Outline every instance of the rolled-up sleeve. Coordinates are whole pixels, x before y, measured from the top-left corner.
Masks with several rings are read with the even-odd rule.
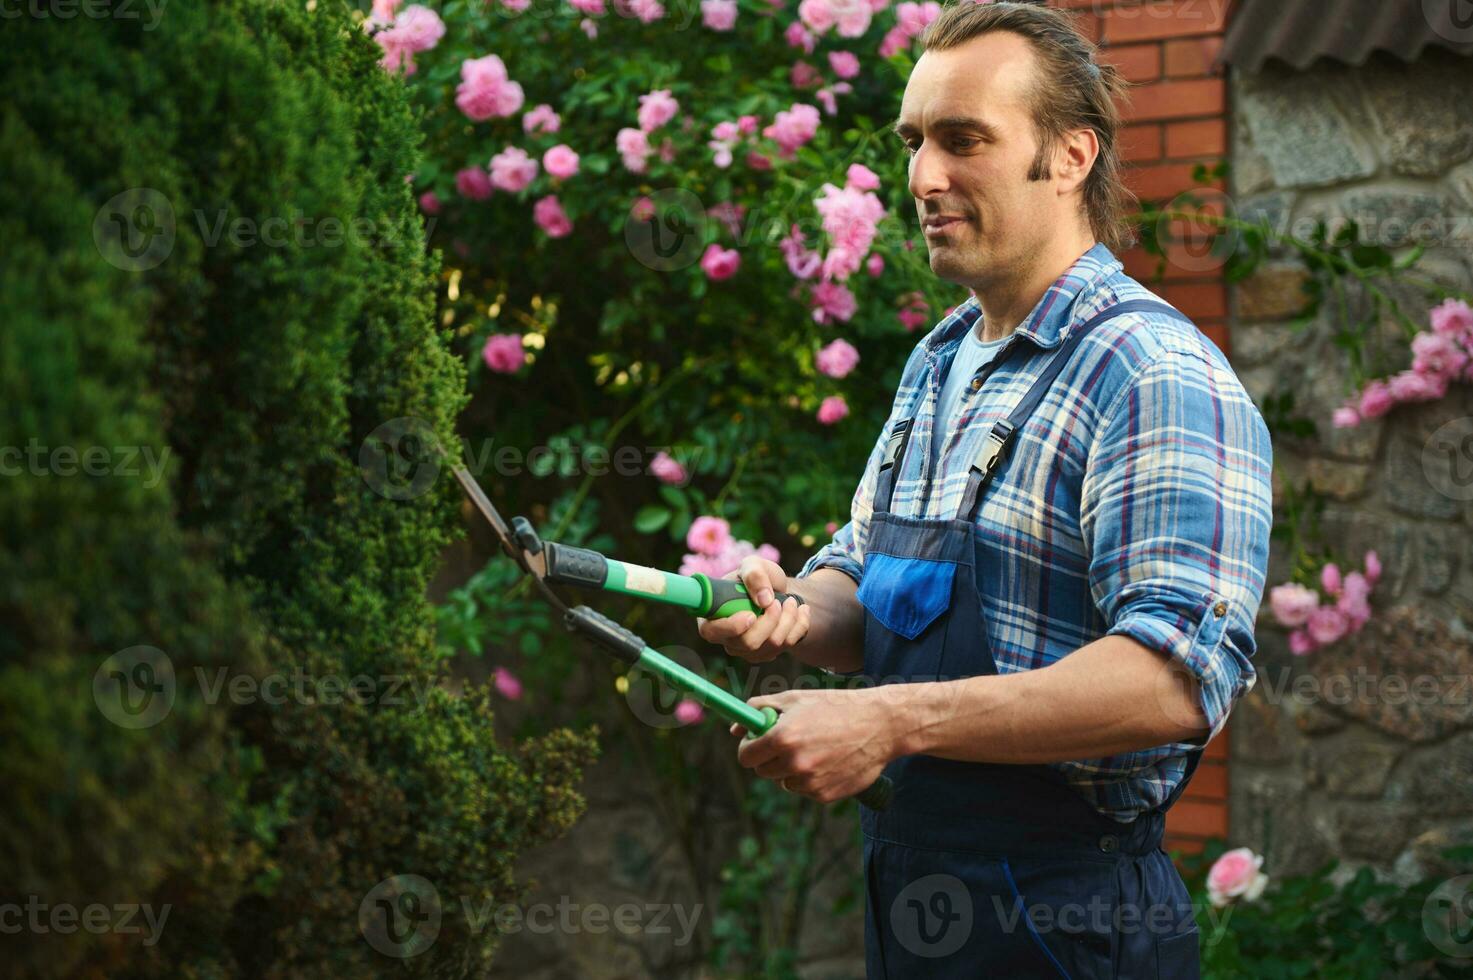
[[[1127,636],[1178,661],[1198,681],[1201,709],[1210,726],[1206,741],[1220,732],[1234,703],[1254,685],[1255,623],[1265,586],[1272,515],[1272,443],[1263,419],[1230,367],[1204,352],[1161,350],[1148,360],[1104,410],[1093,438],[1082,489],[1081,525],[1089,556],[1090,589],[1111,634]]]

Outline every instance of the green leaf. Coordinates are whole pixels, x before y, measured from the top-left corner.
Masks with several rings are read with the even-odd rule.
[[[637,531],[644,534],[654,533],[664,527],[671,518],[671,513],[667,508],[655,505],[649,505],[640,509],[637,513],[634,520],[634,526]]]

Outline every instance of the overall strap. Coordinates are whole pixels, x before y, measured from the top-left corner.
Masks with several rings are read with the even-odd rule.
[[[1156,312],[1191,324],[1191,320],[1176,310],[1157,300],[1130,300],[1105,309],[1073,331],[1045,367],[1042,373],[1006,419],[996,422],[972,464],[967,485],[957,516],[958,520],[972,520],[995,471],[1005,457],[1016,434],[1041,402],[1079,344],[1094,327],[1117,316],[1135,312]]]

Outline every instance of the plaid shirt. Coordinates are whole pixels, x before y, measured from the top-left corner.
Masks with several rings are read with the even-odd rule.
[[[1260,414],[1220,351],[1197,329],[1165,315],[1134,313],[1095,326],[1020,432],[979,507],[977,576],[984,621],[1000,674],[1043,667],[1109,633],[1128,636],[1181,662],[1200,683],[1201,707],[1216,736],[1235,701],[1253,686],[1254,623],[1265,585],[1272,512],[1270,437]],[[801,578],[822,567],[838,568],[859,583],[864,575],[864,548],[885,440],[895,421],[916,418],[902,470],[897,474],[890,511],[899,517],[956,518],[972,461],[994,422],[1008,416],[1068,333],[1110,304],[1157,297],[1128,275],[1106,246],[1095,245],[1047,291],[1007,345],[1021,345],[976,392],[965,390],[955,429],[945,435],[939,463],[928,454],[942,379],[964,335],[982,317],[977,298],[969,297],[916,345],[853,500],[850,521],[798,572]],[[1205,740],[1053,765],[1100,811],[1124,822],[1161,804],[1184,775],[1187,753]]]

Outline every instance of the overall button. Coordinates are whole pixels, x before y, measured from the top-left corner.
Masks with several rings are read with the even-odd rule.
[[[1218,601],[1213,607],[1213,612],[1215,616],[1219,618],[1225,615],[1227,609],[1227,605],[1225,601]]]
[[[981,377],[974,377],[971,381],[970,386],[972,391],[979,391],[983,384],[983,381]]]
[[[1106,834],[1101,837],[1098,843],[1099,849],[1105,853],[1112,853],[1117,850],[1118,844],[1118,839],[1116,835],[1112,834]]]

